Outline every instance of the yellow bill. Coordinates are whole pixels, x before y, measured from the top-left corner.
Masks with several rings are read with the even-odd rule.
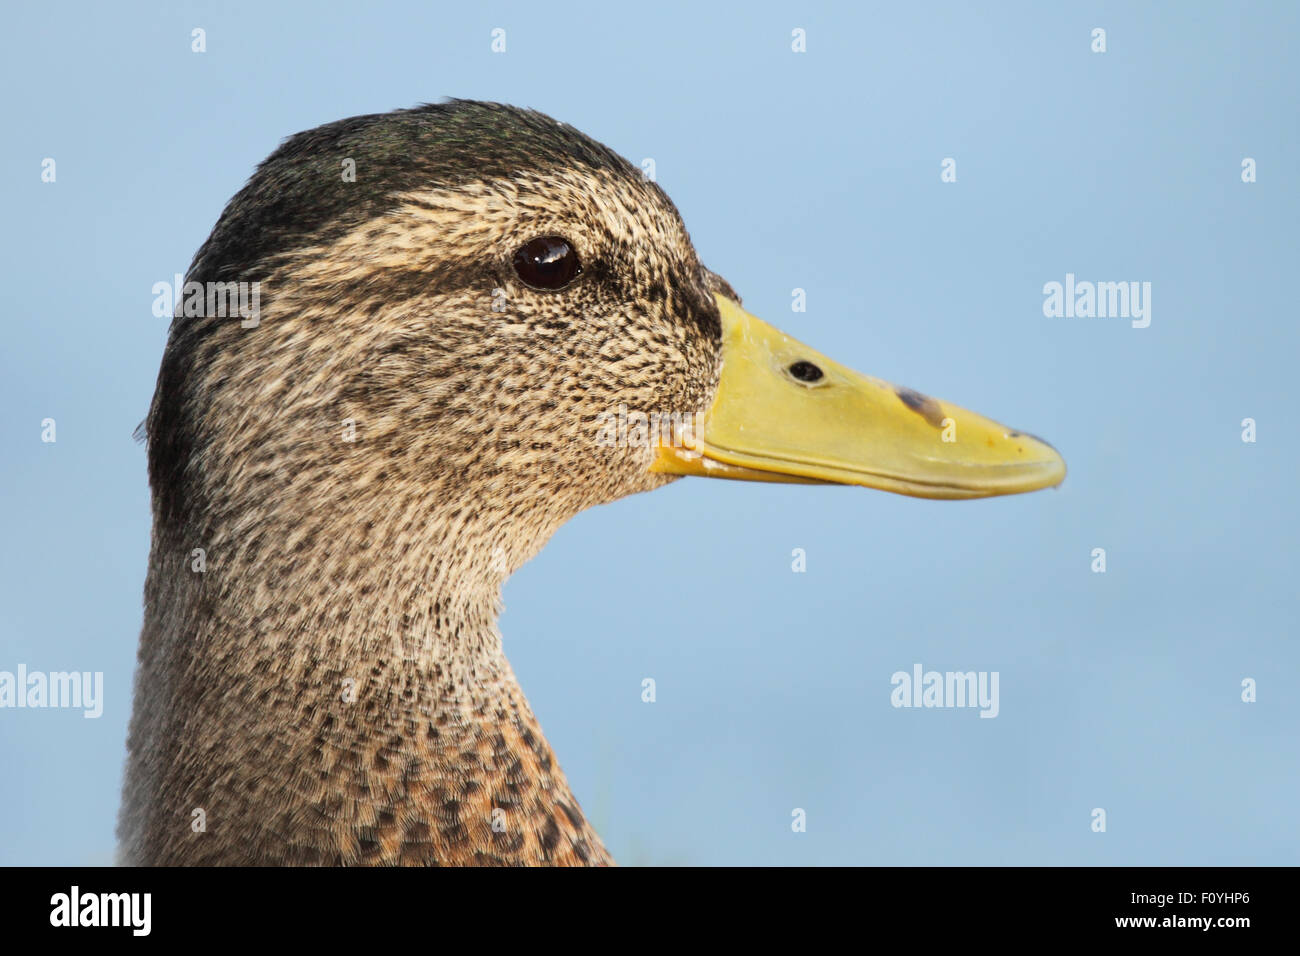
[[[861,485],[911,496],[944,499],[974,498],[1028,492],[1061,484],[1067,471],[1063,458],[1046,442],[951,404],[850,370],[791,338],[719,295],[723,334],[721,378],[716,397],[692,433],[661,444],[652,470],[665,473],[750,480]]]

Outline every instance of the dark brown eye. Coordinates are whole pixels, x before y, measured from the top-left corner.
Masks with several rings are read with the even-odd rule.
[[[544,236],[530,240],[517,250],[513,259],[514,268],[520,279],[528,285],[538,289],[557,290],[571,282],[581,271],[577,253],[568,241],[558,236]]]

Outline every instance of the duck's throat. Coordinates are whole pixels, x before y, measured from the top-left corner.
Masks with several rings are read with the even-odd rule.
[[[311,584],[299,576],[276,581],[271,593],[240,593],[239,576],[190,574],[156,545],[146,594],[149,611],[142,639],[121,832],[126,860],[144,864],[350,865],[603,864],[613,862],[587,823],[503,654],[496,626],[497,591],[466,584],[432,593],[428,581],[393,580],[343,593],[322,578]]]

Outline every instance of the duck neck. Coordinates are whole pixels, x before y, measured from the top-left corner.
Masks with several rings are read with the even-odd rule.
[[[341,532],[301,517],[277,530],[264,524],[243,540],[209,527],[205,534],[154,534],[121,833],[126,857],[137,863],[380,864],[600,864],[613,862],[581,812],[503,653],[497,624],[501,582],[511,559],[482,536],[446,530],[433,560],[415,558],[404,543],[412,539],[369,519]],[[197,539],[214,542],[201,559],[193,544]]]

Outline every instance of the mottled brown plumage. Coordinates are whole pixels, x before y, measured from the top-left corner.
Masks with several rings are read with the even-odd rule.
[[[147,423],[154,526],[120,833],[124,861],[149,864],[604,864],[612,861],[578,806],[502,652],[496,624],[502,582],[579,510],[672,480],[649,472],[653,448],[597,442],[597,416],[618,407],[686,413],[705,409],[718,383],[719,318],[711,291],[731,291],[699,263],[676,209],[658,187],[608,149],[543,115],[494,104],[457,101],[331,124],[286,140],[233,199],[192,264],[189,280],[261,282],[261,322],[245,329],[238,318],[175,318]],[[536,235],[563,235],[579,252],[584,273],[564,291],[537,291],[522,284],[509,266],[514,250]],[[355,183],[340,174],[345,159],[355,161]],[[205,570],[194,571],[194,549],[204,550]]]

